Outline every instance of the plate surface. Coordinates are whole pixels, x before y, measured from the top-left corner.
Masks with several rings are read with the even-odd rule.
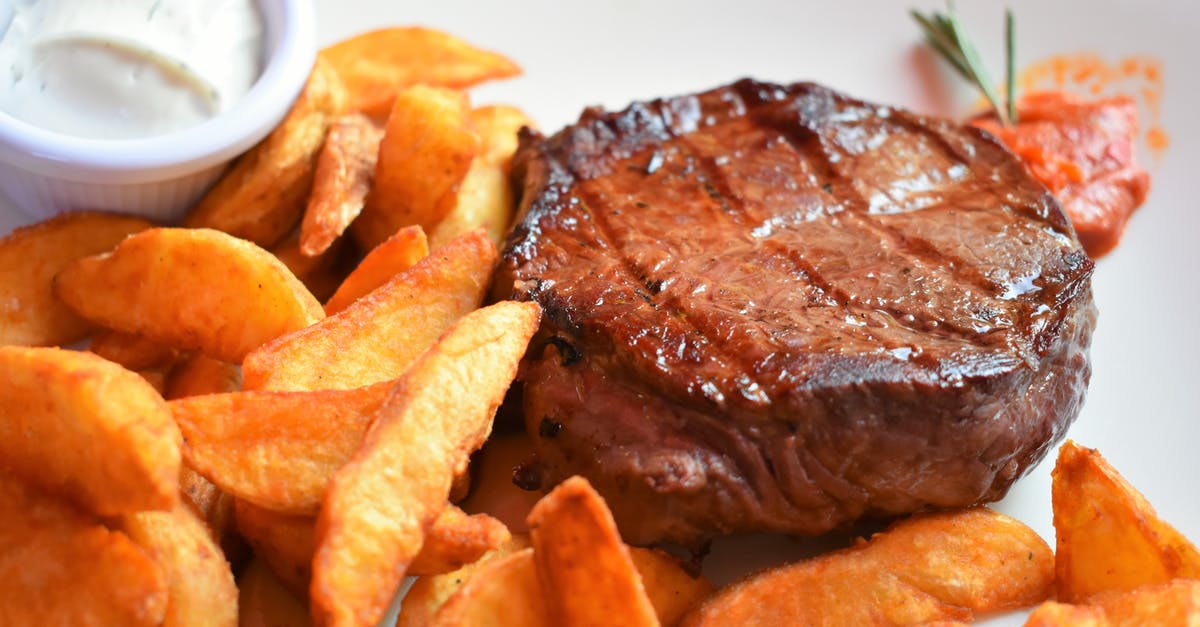
[[[588,104],[618,109],[633,100],[697,91],[747,76],[776,81],[815,80],[864,99],[900,105],[924,112],[961,116],[970,111],[977,97],[924,49],[906,3],[883,0],[844,2],[609,0],[605,2],[512,1],[501,3],[454,1],[401,3],[388,0],[317,0],[321,39],[325,43],[383,25],[418,24],[447,30],[478,45],[510,55],[525,69],[521,78],[475,89],[473,102],[509,102],[523,108],[547,131],[572,122]],[[1088,52],[1115,66],[1128,57],[1161,61],[1163,86],[1160,110],[1142,98],[1144,119],[1162,126],[1170,140],[1168,148],[1141,156],[1154,178],[1150,198],[1133,220],[1119,249],[1098,263],[1093,286],[1101,314],[1092,350],[1094,371],[1087,404],[1068,436],[1099,450],[1154,503],[1163,517],[1193,539],[1200,539],[1200,503],[1195,482],[1200,479],[1200,396],[1196,379],[1200,376],[1200,280],[1195,269],[1200,213],[1195,207],[1195,166],[1200,163],[1200,84],[1193,80],[1192,65],[1200,56],[1200,3],[1167,0],[1151,3],[1122,0],[1012,1],[1017,20],[1018,67],[1059,55]],[[1045,463],[1019,482],[998,508],[1023,520],[1052,542],[1049,473],[1051,463]],[[1002,3],[964,1],[958,9],[997,79],[1002,71]],[[729,549],[718,546],[713,562],[749,568],[770,562],[753,554],[780,556],[777,539],[754,538]],[[4,199],[0,199],[0,234],[30,220]],[[919,2],[921,10],[942,9],[939,3]],[[1143,86],[1135,82],[1118,87],[1136,92]],[[1004,617],[999,623],[1019,623],[1017,617]]]

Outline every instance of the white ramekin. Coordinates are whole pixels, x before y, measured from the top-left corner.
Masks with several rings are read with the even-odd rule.
[[[227,111],[199,125],[160,136],[129,140],[86,139],[44,130],[0,112],[0,187],[20,209],[37,218],[45,218],[66,210],[97,209],[140,215],[165,224],[176,221],[221,174],[229,161],[258,142],[282,119],[304,84],[316,56],[315,11],[312,0],[258,0],[265,26],[265,66],[259,78],[243,99]]]

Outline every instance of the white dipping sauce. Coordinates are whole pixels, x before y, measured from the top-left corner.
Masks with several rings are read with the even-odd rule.
[[[262,71],[264,24],[255,0],[0,0],[0,110],[25,122],[52,131],[88,138],[123,139],[151,137],[194,126],[230,108],[247,93]],[[5,12],[11,12],[11,21],[3,23]]]

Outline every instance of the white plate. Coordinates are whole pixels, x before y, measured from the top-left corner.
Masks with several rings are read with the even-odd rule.
[[[573,121],[585,105],[620,108],[632,100],[696,91],[747,76],[779,81],[816,80],[859,97],[930,112],[962,115],[976,98],[923,52],[906,3],[883,0],[856,0],[852,2],[615,0],[606,2],[512,1],[500,3],[453,1],[403,3],[392,0],[318,0],[319,24],[325,43],[382,25],[419,24],[448,30],[478,45],[508,54],[525,68],[521,78],[476,89],[474,102],[508,102],[521,106],[548,131]],[[1013,1],[1017,22],[1019,66],[1056,54],[1093,51],[1112,63],[1129,55],[1148,55],[1162,60],[1166,82],[1160,121],[1172,141],[1158,160],[1142,155],[1154,178],[1150,198],[1133,220],[1121,246],[1098,264],[1093,285],[1101,315],[1092,350],[1094,371],[1086,407],[1068,436],[1099,450],[1155,504],[1162,516],[1188,535],[1200,540],[1200,503],[1195,482],[1200,481],[1200,367],[1199,281],[1195,270],[1200,221],[1193,188],[1200,159],[1200,83],[1194,80],[1193,64],[1200,58],[1200,3],[1168,0],[1154,3],[1126,0]],[[1049,487],[1049,463],[1044,463],[1015,487],[999,506],[1053,541]],[[1002,4],[962,1],[960,11],[996,78],[1001,74]],[[0,199],[0,234],[30,220]],[[923,10],[944,8],[939,3],[919,2]],[[717,561],[738,561],[718,550]]]

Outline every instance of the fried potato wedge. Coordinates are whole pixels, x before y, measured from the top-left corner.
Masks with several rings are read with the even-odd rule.
[[[479,231],[467,234],[431,255],[342,311],[314,325],[276,339],[250,354],[242,363],[244,385],[247,389],[280,390],[349,389],[397,378],[456,320],[477,307],[482,300],[497,258],[496,248]]]
[[[1190,579],[1176,579],[1166,583],[1145,585],[1128,591],[1117,590],[1101,593],[1088,600],[1089,605],[1101,608],[1108,623],[1115,626],[1156,625],[1200,625],[1200,580]]]
[[[476,311],[457,321],[399,380],[378,413],[356,456],[336,474],[327,491],[318,522],[318,545],[310,594],[315,622],[324,625],[374,625],[379,621],[407,569],[420,550],[427,529],[445,506],[454,475],[465,470],[469,454],[480,446],[490,432],[493,417],[516,373],[517,366],[541,318],[537,304],[506,301]]]
[[[367,253],[358,265],[345,279],[325,305],[326,315],[332,315],[343,310],[355,301],[388,282],[394,276],[410,268],[428,255],[429,249],[426,236],[420,226],[412,225],[401,229]]]
[[[1069,440],[1061,446],[1052,477],[1052,494],[1056,540],[1056,572],[1059,601],[1078,602],[1100,592],[1131,589],[1149,583],[1165,583],[1175,578],[1200,578],[1200,552],[1186,537],[1158,517],[1150,503],[1096,452]]]
[[[586,479],[576,476],[561,483],[535,505],[528,519],[533,545],[537,572],[546,596],[547,611],[554,625],[611,625],[612,617],[620,615],[625,625],[659,625],[656,614],[628,551],[620,536],[607,505]]]
[[[136,374],[90,353],[52,348],[0,347],[0,437],[0,464],[8,471],[48,490],[65,496],[100,516],[116,516],[135,511],[173,508],[179,501],[180,433],[160,395]]]
[[[312,559],[315,548],[315,517],[285,514],[266,509],[235,498],[234,511],[237,527],[257,558],[265,562],[289,591],[300,598],[306,598],[311,577]]]
[[[1053,553],[1035,532],[1013,519],[982,507],[954,512],[919,515],[897,523],[853,547],[764,572],[723,589],[684,620],[683,625],[772,624],[910,624],[942,620],[969,621],[975,614],[1031,606],[1046,599],[1053,590]]]
[[[547,593],[538,578],[533,551],[524,549],[527,543],[523,536],[514,536],[514,541],[455,572],[440,576],[419,578],[404,599],[396,627],[423,627],[429,625],[454,625],[497,624],[530,627],[555,624],[547,610]],[[671,626],[712,591],[712,584],[702,577],[694,578],[687,574],[676,559],[658,550],[628,547],[661,625]],[[620,610],[617,615],[623,623],[625,614]],[[609,625],[616,619],[610,617]]]
[[[395,99],[380,145],[372,188],[361,213],[351,226],[353,236],[365,250],[369,250],[403,227],[416,224],[429,233],[455,204],[459,187],[481,147],[481,139],[474,129],[469,116],[469,104],[465,92],[419,85],[404,89]]]
[[[419,553],[414,558],[407,574],[414,576],[436,575],[451,572],[478,560],[485,554],[507,543],[511,538],[509,531],[501,522],[485,514],[470,515],[453,505],[447,505],[431,525],[427,532]]]
[[[54,296],[51,281],[58,272],[78,259],[109,251],[128,235],[154,226],[149,222],[138,218],[97,212],[62,213],[48,220],[17,229],[0,239],[0,292],[5,296],[0,308],[0,345],[58,345],[71,343],[84,338],[94,327]]]
[[[319,300],[324,300],[334,293],[348,268],[345,261],[349,256],[347,252],[353,253],[345,240],[335,240],[329,248],[314,256],[307,255],[302,251],[299,231],[296,231],[271,249],[271,253],[285,265],[305,286],[312,295]]]
[[[457,588],[436,611],[427,623],[415,622],[411,619],[397,624],[454,627],[464,625],[492,625],[496,627],[548,627],[555,624],[550,617],[539,580],[532,549],[525,549],[484,563]],[[610,617],[610,624],[623,614],[618,613]],[[404,615],[404,604],[400,615]]]
[[[237,391],[242,388],[242,379],[240,366],[199,354],[195,354],[178,364],[168,375],[164,390],[164,398],[175,399],[198,395],[224,393]]]
[[[635,547],[629,547],[630,556],[660,624],[669,627],[676,625],[714,592],[714,586],[706,577],[689,574],[679,559],[662,551]]]
[[[0,625],[81,625],[101,627],[108,625],[161,625],[168,603],[168,594],[162,570],[144,551],[123,534],[110,530],[65,502],[26,485],[8,474],[0,473],[0,575]]]
[[[504,56],[476,48],[460,39],[439,31],[416,26],[376,30],[342,41],[322,50],[319,56],[335,69],[345,83],[348,94],[347,110],[363,112],[375,118],[382,118],[387,115],[398,92],[405,87],[420,84],[454,88],[465,88],[487,80],[507,78],[520,74],[520,68]]]
[[[482,555],[478,560],[467,563],[452,572],[436,575],[421,576],[413,584],[403,598],[397,621],[396,627],[424,627],[430,624],[434,616],[445,601],[486,564],[490,562],[530,547],[529,536],[516,535],[500,546]]]
[[[362,388],[305,392],[266,392],[254,391],[196,396],[170,401],[168,405],[186,440],[183,454],[187,464],[208,478],[224,491],[262,507],[286,513],[316,515],[327,485],[337,470],[351,458],[361,443],[371,417],[384,400],[390,388],[388,381]]]
[[[312,184],[316,155],[324,140],[330,120],[343,111],[346,101],[346,94],[335,70],[327,63],[318,58],[303,89],[284,120],[263,140],[240,157],[184,219],[183,226],[216,229],[268,248],[277,243],[299,223]]]
[[[261,559],[253,559],[238,578],[239,598],[238,603],[240,627],[309,627],[311,623],[306,606],[284,587],[268,566]]]
[[[141,336],[108,329],[102,329],[94,334],[88,347],[89,351],[133,371],[157,368],[164,368],[173,364],[180,356],[180,350],[147,339]]]
[[[237,531],[233,508],[235,500],[233,496],[221,490],[204,477],[185,465],[181,470],[180,485],[184,503],[204,522],[213,540],[217,542],[230,565],[236,570],[249,556],[249,548]]]
[[[514,469],[534,456],[533,443],[524,431],[511,434],[494,434],[477,454],[472,459],[472,473],[475,478],[476,486],[462,503],[463,510],[474,513],[486,513],[500,520],[512,533],[527,533],[527,516],[542,495],[538,492],[523,490],[513,483]]]
[[[122,530],[151,556],[164,573],[169,593],[169,600],[163,626],[170,627],[211,626],[235,627],[238,623],[238,593],[229,564],[205,525],[188,506],[181,504],[170,511],[137,513],[123,517],[121,524]]]
[[[1053,601],[1046,601],[1032,611],[1025,622],[1023,627],[1111,627],[1101,608],[1087,605],[1075,605]]]
[[[110,254],[81,259],[57,274],[54,285],[59,297],[84,317],[105,326],[174,347],[197,350],[226,362],[239,363],[249,351],[280,335],[309,326],[325,316],[320,304],[283,264],[266,251],[246,241],[209,229],[155,228],[128,237]]]
[[[484,228],[493,242],[500,248],[515,211],[515,198],[509,178],[511,159],[517,147],[517,133],[522,126],[532,126],[532,121],[518,108],[502,105],[491,105],[471,110],[470,118],[481,139],[481,149],[460,185],[455,204],[430,235],[431,247],[436,248],[460,234],[475,228]]]
[[[337,240],[360,213],[371,186],[383,130],[368,118],[360,114],[352,114],[333,119],[316,162],[313,185],[300,227],[300,251],[307,256],[317,256],[324,252]]]

